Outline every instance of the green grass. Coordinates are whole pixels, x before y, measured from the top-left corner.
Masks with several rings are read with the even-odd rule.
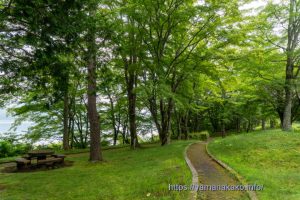
[[[144,199],[187,199],[189,194],[188,191],[168,191],[168,184],[191,184],[191,174],[184,160],[183,154],[184,148],[192,141],[181,141],[175,142],[168,146],[162,147],[157,144],[149,144],[144,146],[144,148],[133,151],[126,148],[103,151],[105,162],[99,163],[88,163],[88,153],[67,156],[67,160],[74,161],[74,165],[70,167],[61,168],[50,170],[25,173],[0,173],[0,199],[3,200],[62,200],[102,200],[127,199],[125,200]]]
[[[280,200],[284,199],[293,200],[299,200],[300,198],[300,133],[295,132],[291,133],[286,133],[279,130],[271,130],[269,131],[259,131],[247,134],[233,135],[226,138],[225,139],[219,138],[211,142],[208,146],[211,153],[234,169],[246,179],[249,184],[260,184],[264,185],[263,191],[257,191],[258,198],[262,200]]]
[[[81,153],[85,153],[89,152],[89,148],[84,148],[86,149],[71,149],[66,151],[61,149],[52,149],[56,152],[54,153],[58,153],[68,155]],[[23,155],[16,155],[16,156],[0,158],[0,164],[3,163],[10,162],[14,162],[15,159],[22,156]],[[105,150],[116,149],[128,147],[130,146],[127,144],[119,144],[121,145],[112,146],[108,146],[102,147],[102,150]],[[142,143],[142,145],[145,144],[152,144],[150,143]]]

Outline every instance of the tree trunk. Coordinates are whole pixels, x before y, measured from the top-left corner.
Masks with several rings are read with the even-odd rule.
[[[88,117],[90,128],[90,161],[94,162],[103,160],[101,149],[100,126],[100,118],[97,111],[97,107],[96,94],[97,90],[96,79],[97,79],[96,72],[96,53],[95,32],[94,27],[91,27],[89,31],[88,38],[87,37],[88,42],[87,63],[87,67],[88,73],[87,77],[88,81],[87,96],[88,94],[88,101],[87,105],[88,109]]]
[[[171,98],[169,98],[167,103],[166,106],[163,99],[160,100],[160,104],[161,122],[161,131],[160,138],[162,147],[163,146],[167,144],[169,144],[170,140],[169,130],[170,130],[171,115],[171,111],[173,107],[173,102]]]
[[[221,131],[222,137],[223,139],[226,135],[225,124],[223,120],[221,120]]]
[[[63,149],[65,150],[69,150],[70,146],[69,145],[69,98],[68,89],[66,89],[66,91],[64,93],[64,101],[63,118]]]
[[[248,120],[247,127],[246,133],[247,132],[248,133],[251,129],[252,125],[251,120]]]
[[[262,130],[265,130],[266,128],[266,120],[264,119],[261,120]]]
[[[275,128],[275,121],[276,120],[272,119],[270,121],[270,128],[273,129]]]
[[[236,119],[236,129],[237,133],[240,133],[241,123],[241,121],[238,116]]]
[[[285,104],[283,116],[282,129],[285,131],[290,131],[292,127],[291,125],[292,111],[292,83],[293,71],[292,62],[290,61],[288,61],[286,69],[286,73],[285,92]],[[288,58],[288,60],[291,60],[291,58]]]
[[[125,70],[125,74],[127,89],[128,106],[129,120],[130,141],[130,145],[132,149],[134,149],[139,146],[136,129],[136,94],[134,90],[136,84],[136,80],[137,78],[134,71],[127,69],[129,68],[128,63],[126,63]],[[132,63],[132,60],[129,62]]]
[[[102,156],[100,142],[100,129],[99,116],[97,111],[96,102],[96,69],[95,65],[94,60],[90,60],[89,64],[88,65],[88,116],[90,127],[90,161],[100,161],[102,160]]]
[[[118,132],[116,128],[116,123],[115,114],[114,103],[113,99],[109,93],[108,95],[110,102],[111,116],[113,131],[113,144],[115,147],[117,140],[118,136]]]
[[[298,14],[299,10],[299,4],[300,3],[295,0],[290,0],[289,16],[288,27],[288,38],[286,51],[287,57],[286,70],[285,91],[285,103],[282,128],[285,131],[290,131],[292,128],[292,102],[293,94],[292,85],[294,77],[294,67],[295,61],[294,56],[295,50],[297,47],[299,43],[300,24],[299,23],[300,18]]]

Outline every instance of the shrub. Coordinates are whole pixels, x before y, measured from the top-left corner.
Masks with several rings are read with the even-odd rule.
[[[25,154],[32,148],[30,144],[17,144],[13,146],[14,151],[13,153],[14,155],[18,155]]]
[[[102,140],[101,142],[101,146],[104,147],[106,147],[110,145],[110,142],[106,140]]]
[[[0,141],[0,158],[7,157],[9,157],[24,154],[28,152],[31,148],[31,145],[29,144],[14,144],[10,141],[2,140],[4,141]]]
[[[209,132],[207,131],[200,131],[202,132],[197,132],[189,134],[189,138],[191,139],[195,139],[205,141],[209,138]]]
[[[12,156],[14,155],[13,145],[10,142],[6,141],[0,141],[0,158]]]

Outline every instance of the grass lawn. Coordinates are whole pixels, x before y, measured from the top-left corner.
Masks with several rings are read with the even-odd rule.
[[[258,131],[252,133],[228,136],[224,139],[220,138],[216,139],[210,143],[208,147],[212,154],[233,168],[245,178],[249,184],[264,184],[264,191],[257,191],[258,198],[261,200],[281,200],[285,199],[292,200],[300,200],[300,133],[285,133],[279,130],[271,130],[269,131]]]
[[[0,200],[52,200],[107,200],[122,199],[126,200],[143,199],[188,199],[189,191],[176,192],[178,191],[168,191],[168,184],[191,184],[191,175],[189,169],[184,160],[183,153],[185,147],[193,141],[180,141],[174,142],[168,146],[162,147],[157,144],[146,145],[141,149],[133,151],[126,148],[103,151],[105,162],[99,163],[88,163],[88,153],[69,155],[66,160],[74,161],[74,165],[70,167],[61,168],[50,170],[26,173],[0,173]]]

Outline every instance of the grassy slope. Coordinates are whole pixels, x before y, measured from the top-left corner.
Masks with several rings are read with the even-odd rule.
[[[66,151],[62,150],[58,150],[52,149],[56,152],[54,153],[58,153],[68,155],[72,154],[85,153],[89,152],[89,149],[87,148],[85,149],[71,149]],[[16,156],[1,158],[0,159],[0,164],[3,163],[10,162],[14,162],[16,158],[23,156],[21,155],[16,155]],[[120,145],[112,146],[110,146],[102,147],[102,150],[106,150],[122,148],[129,147],[129,145],[125,144],[126,145],[121,144]],[[151,144],[149,143],[142,143],[145,144]]]
[[[295,200],[299,200],[300,198],[300,133],[284,133],[278,130],[271,131],[262,131],[246,134],[236,135],[230,136],[224,139],[219,138],[210,143],[208,147],[212,154],[221,160],[228,164],[245,178],[250,185],[255,183],[264,185],[264,190],[260,192],[257,192],[259,199],[264,200],[280,200],[284,199]]]
[[[105,162],[96,164],[87,162],[88,157],[87,153],[68,156],[68,160],[75,161],[73,166],[51,170],[28,173],[0,173],[0,185],[5,186],[4,190],[0,191],[0,200],[24,200],[24,199],[37,200],[43,199],[46,200],[62,199],[67,200],[89,200],[108,199],[106,200],[121,199],[187,199],[188,192],[184,192],[168,191],[168,184],[191,184],[191,175],[183,157],[184,148],[192,141],[179,141],[165,147],[161,147],[157,144],[153,145],[147,145],[142,149],[132,151],[127,148],[104,151]],[[150,193],[149,197],[146,196]]]

